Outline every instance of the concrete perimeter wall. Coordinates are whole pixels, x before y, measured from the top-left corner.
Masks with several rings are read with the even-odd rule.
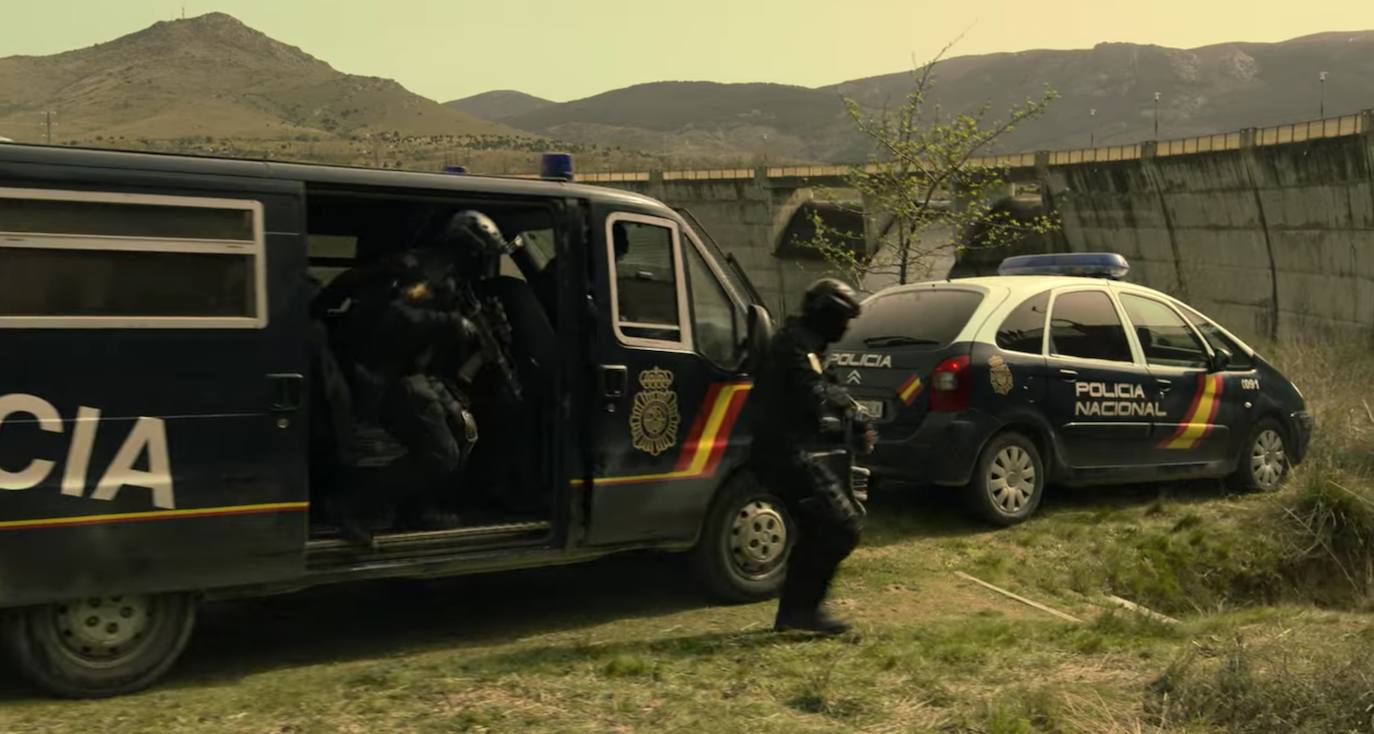
[[[1236,150],[1157,157],[1147,148],[1139,159],[1102,163],[1041,167],[1048,203],[1063,216],[1063,237],[1070,251],[1117,251],[1133,262],[1131,280],[1175,294],[1217,318],[1244,338],[1290,339],[1303,334],[1341,335],[1369,339],[1374,327],[1374,135],[1368,133],[1267,146],[1246,145]]]

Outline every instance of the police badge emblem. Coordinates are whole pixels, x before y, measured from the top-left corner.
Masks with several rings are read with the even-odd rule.
[[[656,367],[641,372],[639,378],[642,390],[635,395],[629,421],[633,447],[654,456],[659,456],[677,443],[677,435],[680,422],[680,417],[676,392],[671,390],[674,379],[673,373]]]
[[[1013,388],[1013,376],[1009,366],[1001,356],[994,355],[988,360],[991,386],[995,393],[1004,396],[1009,394]]]

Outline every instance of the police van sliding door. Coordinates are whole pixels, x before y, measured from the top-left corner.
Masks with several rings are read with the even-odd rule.
[[[725,363],[734,352],[739,310],[713,277],[706,259],[674,220],[638,214],[602,211],[604,225],[598,236],[596,355],[596,392],[591,408],[593,459],[590,476],[578,480],[584,488],[590,480],[590,525],[587,538],[592,545],[693,538],[720,477],[728,468],[727,449],[741,441],[743,432],[736,429],[749,387]]]
[[[288,578],[300,573],[306,525],[303,303],[297,300],[304,263],[299,192],[284,183],[196,176],[191,192],[173,176],[119,171],[122,187],[109,180],[101,190],[61,190],[39,181],[23,187],[14,184],[22,165],[1,172],[12,187],[0,189],[0,528],[0,605],[61,600],[77,596],[202,588]],[[88,186],[113,173],[92,172]]]

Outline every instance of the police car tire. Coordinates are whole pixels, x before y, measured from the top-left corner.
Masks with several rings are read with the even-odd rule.
[[[1003,527],[1019,524],[1035,512],[1043,497],[1046,476],[1043,458],[1035,442],[1021,433],[1012,431],[997,435],[988,442],[979,458],[972,481],[966,489],[966,498],[973,511],[989,523]],[[991,469],[1001,453],[1009,449],[1019,449],[1025,456],[1034,472],[1031,495],[1019,509],[1010,512],[999,506],[994,497],[994,488],[991,484]]]
[[[786,560],[796,535],[782,499],[762,486],[749,475],[740,475],[731,480],[717,494],[707,512],[700,537],[691,554],[697,577],[713,598],[728,603],[748,603],[766,600],[776,596],[780,589],[786,572]],[[757,510],[761,507],[780,518],[786,532],[782,562],[762,577],[748,577],[741,574],[732,560],[727,541],[740,513]]]
[[[1279,489],[1287,479],[1291,466],[1287,457],[1289,447],[1287,434],[1279,422],[1272,418],[1265,418],[1255,424],[1242,447],[1236,469],[1227,479],[1227,483],[1231,490],[1239,492],[1258,492],[1273,491]],[[1278,437],[1281,449],[1284,453],[1284,461],[1280,477],[1274,485],[1267,490],[1254,474],[1251,458],[1257,442],[1264,431],[1273,431]]]
[[[123,659],[105,663],[88,663],[67,652],[56,625],[51,621],[64,605],[51,604],[12,610],[0,620],[0,632],[11,661],[21,675],[36,686],[54,695],[69,698],[102,698],[132,693],[146,688],[166,673],[184,651],[194,626],[196,605],[194,596],[186,593],[150,594],[148,607],[152,624],[134,652]]]

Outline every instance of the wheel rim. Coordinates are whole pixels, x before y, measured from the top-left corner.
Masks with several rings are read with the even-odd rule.
[[[782,565],[788,545],[788,530],[783,510],[767,499],[756,498],[743,505],[732,517],[730,531],[726,537],[726,549],[735,572],[744,577],[755,579],[767,576]]]
[[[989,468],[987,484],[991,500],[998,510],[1007,514],[1017,514],[1026,507],[1036,492],[1037,471],[1032,456],[1022,447],[1013,445],[1002,448],[995,456]]]
[[[122,595],[118,596],[93,597],[55,605],[50,618],[64,654],[87,667],[112,667],[138,654],[151,638],[154,627],[160,622],[151,597],[140,595]]]
[[[1259,487],[1266,490],[1275,489],[1280,483],[1286,469],[1286,453],[1282,437],[1273,429],[1267,428],[1259,433],[1252,447],[1250,461],[1251,473]]]

